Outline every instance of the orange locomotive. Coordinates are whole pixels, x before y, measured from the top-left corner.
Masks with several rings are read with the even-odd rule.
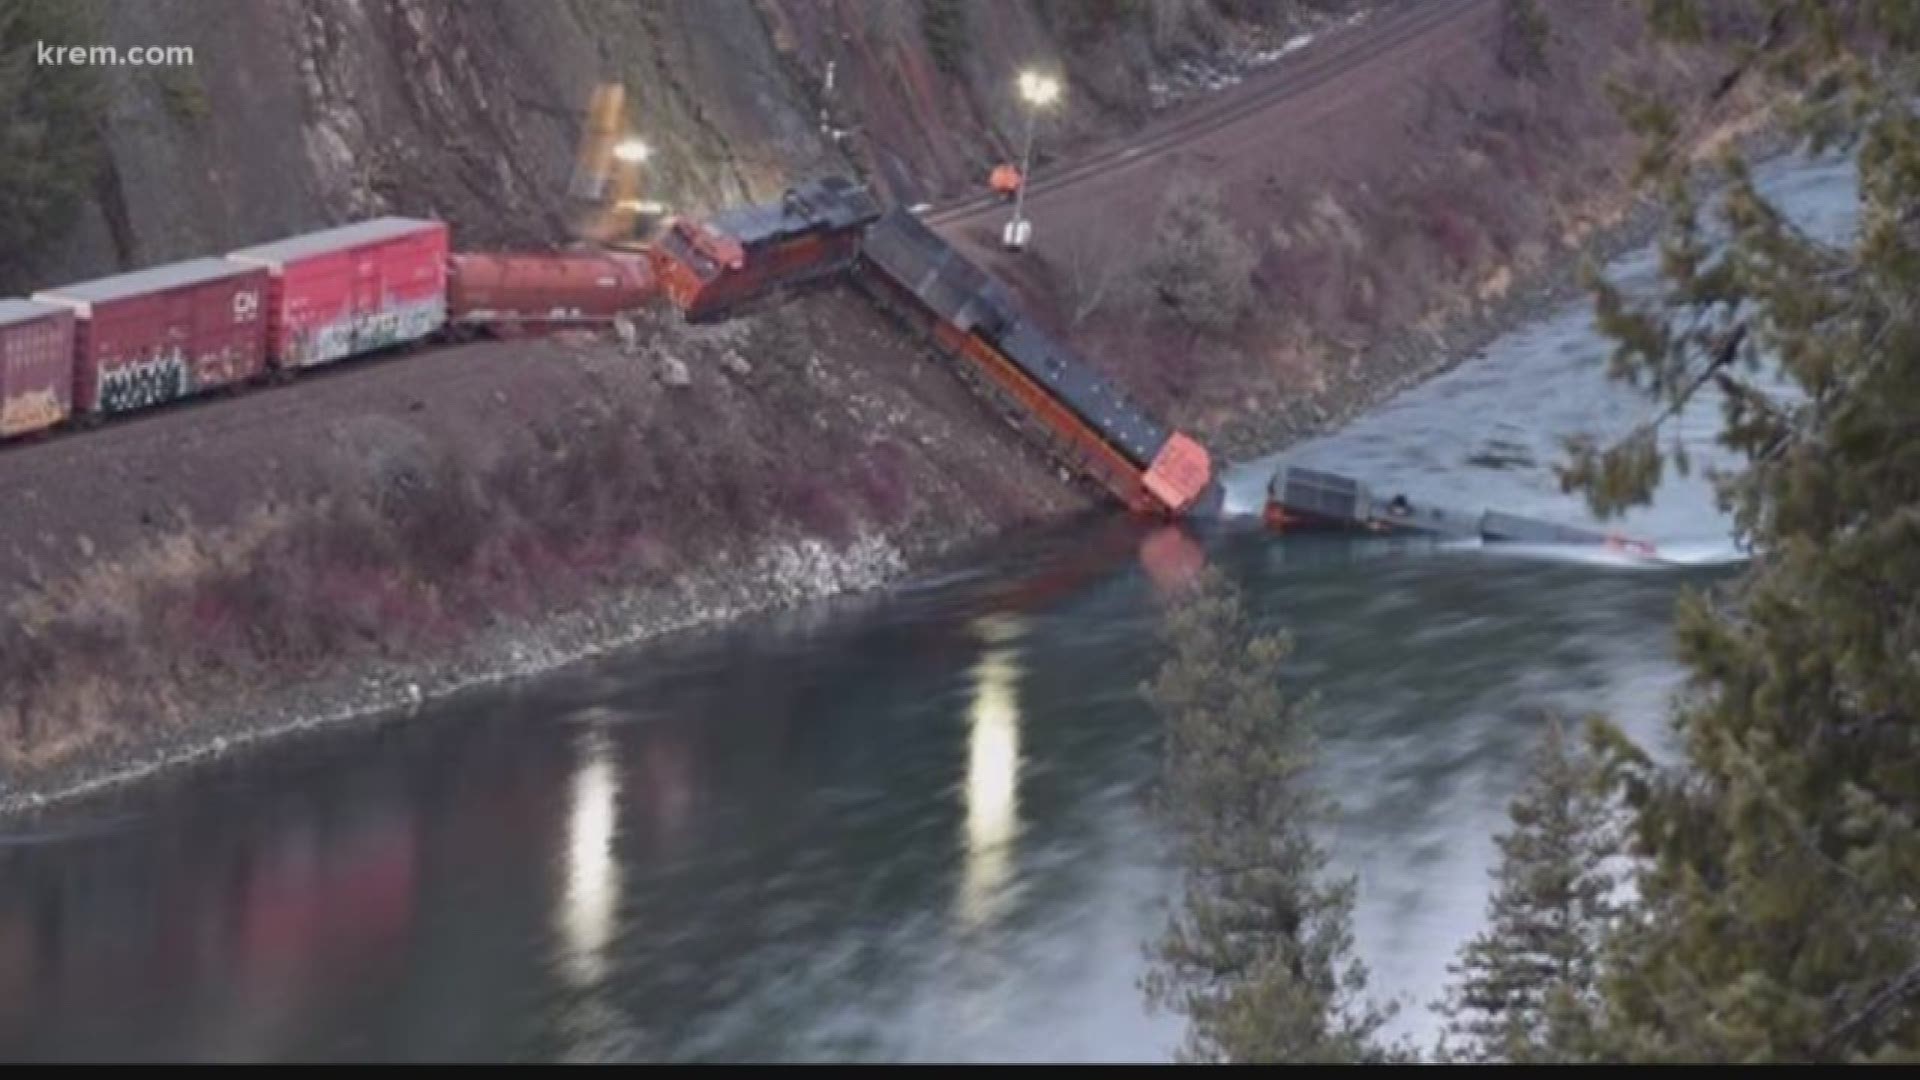
[[[657,276],[668,298],[693,322],[723,319],[740,305],[777,287],[798,285],[848,269],[859,252],[864,228],[879,216],[880,207],[867,189],[843,177],[832,176],[791,187],[778,202],[723,210],[706,221],[676,219],[650,253]]]
[[[862,264],[874,294],[893,307],[915,313],[941,348],[982,376],[1029,419],[1038,420],[1057,456],[1084,475],[1091,476],[1128,508],[1148,516],[1179,517],[1213,512],[1222,498],[1207,450],[1188,435],[1162,426],[1062,342],[1051,337],[1019,309],[1003,286],[971,263],[910,212],[896,209],[868,229],[862,245]]]
[[[661,289],[691,322],[718,320],[769,291],[827,277],[859,265],[872,293],[897,309],[905,307],[947,354],[961,361],[1038,427],[1058,458],[1083,475],[1091,477],[1131,510],[1151,516],[1178,517],[1211,510],[1221,497],[1207,450],[1185,434],[1162,427],[1080,357],[1018,310],[1009,293],[903,208],[883,214],[866,187],[833,175],[793,187],[778,202],[723,211],[705,222],[676,219],[650,254]]]

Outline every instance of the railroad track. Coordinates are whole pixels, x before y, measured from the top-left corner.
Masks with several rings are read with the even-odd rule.
[[[1166,152],[1198,140],[1334,79],[1351,67],[1412,42],[1476,8],[1486,8],[1491,0],[1424,0],[1375,24],[1370,32],[1361,32],[1345,42],[1346,47],[1311,54],[1297,66],[1260,73],[1216,103],[1201,103],[1191,114],[1168,118],[1164,129],[1076,160],[1061,170],[1035,176],[1028,193],[1029,201],[1093,177],[1107,177],[1151,161]],[[936,227],[959,224],[1003,207],[1001,198],[983,193],[925,214],[924,220]]]
[[[0,445],[0,465],[5,465],[7,486],[17,489],[35,481],[58,483],[73,476],[106,448],[159,449],[153,444],[176,440],[199,442],[244,432],[275,429],[308,415],[329,396],[353,393],[347,384],[380,378],[380,372],[416,363],[456,342],[425,342],[389,355],[369,356],[303,370],[284,382],[266,374],[254,380],[129,413],[114,414],[93,423],[71,423]],[[442,373],[441,385],[462,384],[484,376],[469,367]],[[356,415],[349,409],[331,414],[342,421]],[[228,408],[245,399],[253,402],[247,409]]]

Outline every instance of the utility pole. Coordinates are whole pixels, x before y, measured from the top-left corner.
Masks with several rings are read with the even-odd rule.
[[[1016,191],[1013,215],[1003,233],[1003,246],[1012,251],[1022,251],[1031,238],[1031,222],[1024,217],[1024,201],[1027,188],[1031,180],[1031,161],[1038,116],[1041,110],[1050,106],[1060,97],[1061,85],[1057,79],[1030,70],[1019,75],[1018,85],[1021,98],[1026,107],[1027,119],[1019,181]]]

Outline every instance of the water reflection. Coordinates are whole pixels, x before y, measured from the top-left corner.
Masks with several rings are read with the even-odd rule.
[[[232,958],[223,965],[229,998],[197,1017],[195,1042],[215,1059],[256,1060],[287,1055],[301,1044],[309,1016],[330,1000],[349,995],[357,985],[379,982],[394,943],[408,938],[417,895],[418,853],[413,819],[398,805],[362,807],[359,819],[343,826],[319,814],[283,822],[277,831],[254,840],[233,864],[240,870],[233,880],[237,907],[230,910]]]
[[[607,973],[607,949],[613,938],[621,885],[620,872],[613,847],[620,790],[614,750],[605,731],[595,729],[586,733],[578,743],[580,761],[572,778],[570,804],[566,830],[566,889],[559,911],[560,933],[565,949],[563,968],[570,983],[581,990],[598,985]]]
[[[975,624],[976,633],[991,643],[972,669],[973,696],[969,717],[969,752],[965,783],[965,859],[959,905],[962,924],[972,929],[990,923],[999,910],[1013,862],[1013,845],[1018,829],[1018,776],[1020,764],[1019,653],[1011,644],[1019,636],[1021,625],[1016,616],[1003,615],[984,618]]]

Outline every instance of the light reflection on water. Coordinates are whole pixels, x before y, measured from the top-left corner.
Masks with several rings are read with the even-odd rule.
[[[621,873],[613,847],[620,789],[613,749],[603,731],[590,731],[580,740],[581,760],[572,782],[566,841],[566,888],[563,902],[559,906],[561,936],[566,945],[565,968],[570,982],[581,989],[593,987],[607,974],[606,949],[613,936],[621,888]]]
[[[1020,765],[1020,724],[1017,653],[1004,645],[993,645],[983,653],[973,670],[974,697],[970,714],[968,738],[969,749],[965,783],[965,868],[959,908],[963,923],[973,927],[990,926],[1002,902],[1002,890],[1010,875],[1018,826],[1018,777]]]

